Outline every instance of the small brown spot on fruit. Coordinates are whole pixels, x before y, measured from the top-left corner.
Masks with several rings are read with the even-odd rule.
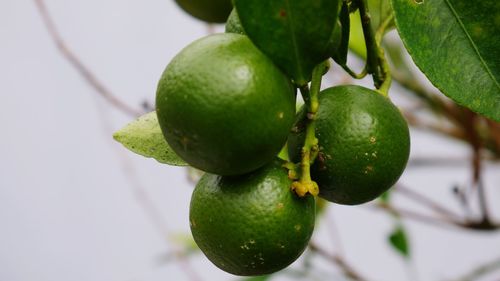
[[[369,165],[365,168],[365,169],[364,173],[367,174],[373,171],[373,166]]]
[[[285,10],[284,9],[280,9],[279,15],[281,16],[279,17],[286,17],[286,15],[287,15]]]
[[[185,136],[183,136],[181,140],[181,143],[185,151],[186,149],[187,151],[187,147],[189,142],[189,138]]]

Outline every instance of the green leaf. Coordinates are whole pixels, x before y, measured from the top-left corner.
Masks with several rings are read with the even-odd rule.
[[[336,23],[339,6],[339,0],[276,0],[272,1],[264,0],[235,0],[234,3],[244,29],[255,45],[265,53],[278,66],[300,86],[304,85],[311,79],[312,71],[315,66],[329,57],[329,40]]]
[[[500,5],[500,1],[496,0],[473,1],[467,0],[426,0],[419,4],[414,0],[392,0],[396,23],[400,35],[408,51],[417,65],[432,83],[446,95],[458,103],[495,120],[500,122]]]
[[[388,204],[391,198],[391,195],[392,189],[390,189],[386,191],[381,195],[380,194],[379,199],[384,203]]]
[[[143,156],[153,158],[161,163],[178,166],[188,166],[172,149],[165,140],[161,131],[157,118],[156,112],[151,112],[140,117],[120,130],[114,133],[113,138],[122,144],[131,151]]]
[[[282,148],[277,157],[285,161],[290,161],[290,160],[288,152],[288,144],[284,144],[286,145]]]
[[[341,30],[339,30],[340,34],[340,40],[335,51],[332,55],[333,60],[341,65],[345,65],[347,62],[347,58],[349,46],[350,28],[350,19],[349,10],[347,2],[343,2],[340,12],[339,16],[340,24],[335,28],[337,29],[340,27]]]
[[[406,232],[404,228],[400,225],[398,225],[393,232],[389,235],[388,240],[391,246],[399,253],[403,256],[407,258],[410,256],[410,252],[409,245]]]

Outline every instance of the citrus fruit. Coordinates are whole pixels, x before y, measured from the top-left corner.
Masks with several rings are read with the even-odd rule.
[[[376,198],[393,185],[398,180],[405,168],[409,155],[410,147],[409,130],[406,122],[397,108],[393,105],[389,99],[372,90],[358,86],[339,86],[323,90],[319,96],[319,108],[316,121],[316,135],[318,139],[320,152],[314,164],[311,168],[311,177],[318,183],[320,192],[319,196],[325,199],[336,203],[350,205],[361,204]],[[290,155],[295,162],[300,156],[300,148],[303,142],[305,121],[305,113],[303,108],[289,138]]]
[[[242,26],[238,15],[236,9],[233,9],[230,14],[227,20],[225,27],[225,32],[228,33],[235,33],[244,35],[246,34]]]
[[[232,4],[231,0],[175,0],[178,5],[186,12],[194,17],[207,22],[218,23],[224,23],[232,9]]]
[[[262,53],[256,48],[246,36],[235,34],[218,34],[206,37],[194,42],[181,51],[166,68],[159,82],[156,99],[156,107],[158,120],[166,141],[181,158],[194,167],[207,172],[223,175],[235,175],[249,172],[262,166],[273,159],[285,143],[290,129],[294,122],[295,108],[295,90],[286,76]]]
[[[191,231],[195,241],[204,254],[219,268],[232,274],[249,276],[268,274],[283,269],[297,259],[305,249],[313,231],[315,218],[315,198],[309,195],[301,198],[290,190],[291,181],[288,177],[287,170],[281,167],[282,161],[276,160],[254,172],[244,175],[232,177],[227,177],[210,174],[205,174],[198,183],[193,193],[190,206],[190,221]]]

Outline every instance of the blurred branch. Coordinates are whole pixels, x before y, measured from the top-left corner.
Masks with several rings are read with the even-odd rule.
[[[457,214],[444,207],[438,203],[427,197],[402,185],[398,184],[394,190],[399,193],[414,201],[418,202],[430,208],[436,212],[452,220],[459,221],[461,217]]]
[[[413,111],[406,110],[402,112],[410,126],[420,129],[429,131],[440,134],[444,136],[454,138],[462,141],[466,141],[466,137],[464,132],[460,129],[456,127],[445,126],[436,122],[425,121],[418,117]]]
[[[442,97],[436,93],[428,90],[415,77],[414,71],[407,62],[406,53],[400,41],[396,41],[386,40],[384,44],[386,50],[392,64],[392,77],[394,81],[404,88],[421,102],[424,104],[423,108],[428,109],[438,117],[442,117],[451,123],[452,127],[445,127],[439,124],[426,122],[412,112],[405,112],[408,122],[414,127],[425,129],[453,138],[466,142],[473,146],[484,148],[490,151],[495,159],[500,160],[500,124],[478,114],[473,112],[468,109]]]
[[[459,281],[474,281],[479,279],[479,278],[484,276],[497,270],[500,270],[500,258],[498,258],[490,262],[480,266],[474,269],[463,276],[459,278],[452,280]]]
[[[202,280],[191,266],[187,258],[186,251],[170,240],[172,237],[167,221],[155,204],[148,192],[139,179],[137,172],[129,157],[124,150],[118,148],[118,146],[113,146],[119,159],[120,166],[125,177],[128,185],[131,189],[133,195],[139,206],[150,221],[158,234],[171,248],[171,254],[179,261],[178,265],[190,281],[200,281]],[[98,112],[106,137],[113,130],[110,122],[106,115],[108,113],[97,105]]]
[[[445,126],[441,123],[425,121],[412,111],[405,111],[405,117],[412,126],[438,133],[445,136],[466,142],[472,150],[471,162],[473,185],[478,193],[479,207],[481,211],[482,219],[475,221],[458,222],[454,214],[453,224],[470,229],[483,230],[493,230],[498,229],[499,225],[492,223],[490,219],[485,188],[482,181],[481,174],[483,156],[481,152],[485,149],[489,151],[495,160],[500,160],[500,123],[495,122],[451,101],[447,100],[428,90],[416,79],[412,69],[405,58],[403,49],[400,43],[387,42],[386,46],[393,65],[393,80],[406,89],[422,103],[422,108],[430,110],[436,117],[444,119],[450,123]],[[419,195],[406,192],[406,194],[443,215],[450,216],[450,213],[439,205]],[[464,196],[463,200],[468,201]]]
[[[363,277],[351,266],[343,259],[339,256],[335,255],[333,255],[327,252],[319,246],[312,242],[310,243],[309,244],[309,249],[313,252],[318,254],[335,264],[341,269],[345,276],[346,276],[353,280],[358,281],[366,281],[368,280]]]
[[[95,91],[114,107],[126,114],[135,117],[137,117],[144,113],[142,110],[131,107],[124,102],[115,95],[100,82],[97,78],[66,45],[57,29],[51,16],[46,7],[44,0],[34,0],[36,4],[37,9],[41,16],[44,24],[48,31],[52,39],[63,56],[79,73],[89,85],[93,87]]]
[[[52,39],[63,56],[95,90],[101,96],[111,105],[126,114],[137,117],[144,113],[142,110],[136,109],[129,106],[113,94],[105,87],[89,69],[85,67],[75,54],[71,52],[62,39],[56,28],[43,0],[35,0],[36,6]],[[135,198],[142,209],[151,221],[161,237],[168,242],[169,233],[170,233],[168,226],[160,211],[154,204],[145,188],[141,184],[137,177],[135,169],[127,156],[118,150],[117,154],[120,158],[121,167],[124,175],[127,177],[127,181],[132,189]],[[195,281],[201,280],[187,262],[185,254],[174,245],[172,253],[179,260],[179,264],[190,280]],[[111,126],[105,115],[105,112],[98,107],[98,111],[102,120],[102,124],[105,128],[105,133],[107,134],[112,131]]]
[[[390,204],[385,203],[381,202],[378,202],[370,206],[382,210],[386,211],[396,216],[399,216],[417,221],[438,227],[449,228],[451,229],[452,227],[471,230],[486,231],[494,231],[500,229],[500,224],[489,221],[482,220],[470,220],[468,221],[446,217],[435,217],[426,215],[412,211],[396,207]]]
[[[381,202],[378,202],[374,204],[369,206],[373,207],[377,209],[386,211],[394,215],[422,222],[431,225],[440,227],[449,228],[455,226],[465,227],[465,223],[454,219],[446,218],[439,218],[421,214],[416,212],[398,208],[390,204],[385,203]]]

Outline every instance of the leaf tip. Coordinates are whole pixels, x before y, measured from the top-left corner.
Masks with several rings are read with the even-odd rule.
[[[121,143],[122,137],[121,131],[117,131],[115,132],[114,132],[112,136],[114,140]]]

